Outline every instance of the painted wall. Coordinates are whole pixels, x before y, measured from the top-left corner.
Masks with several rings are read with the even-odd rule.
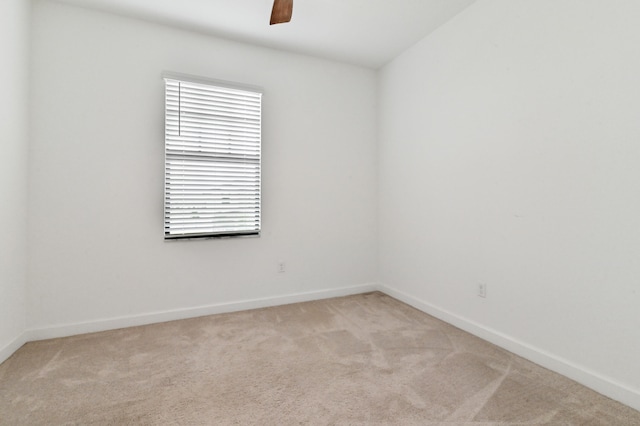
[[[375,278],[376,250],[376,74],[371,70],[237,43],[65,5],[40,1],[34,5],[33,58],[32,169],[30,223],[30,327],[35,329],[302,293],[316,292],[371,283]],[[263,235],[259,238],[165,243],[163,239],[163,70],[260,86],[264,88],[263,115]],[[277,273],[277,262],[286,262],[286,273]]]
[[[640,407],[640,284],[640,55],[640,3],[632,1],[550,0],[543,1],[481,0],[385,67],[380,73],[380,279],[385,285],[471,329],[490,331],[487,335],[543,355],[622,389],[619,397]],[[487,299],[477,297],[478,283],[488,284]]]
[[[28,60],[30,9],[29,2],[21,0],[3,0],[0,4],[0,79],[3,83],[2,98],[0,105],[0,185],[0,222],[3,228],[0,240],[0,362],[22,343],[17,342],[25,328],[26,314],[27,232],[27,194],[28,169],[27,165],[28,143]]]

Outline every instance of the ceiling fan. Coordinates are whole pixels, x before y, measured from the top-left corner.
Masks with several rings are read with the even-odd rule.
[[[270,22],[270,26],[271,25],[289,22],[291,20],[292,14],[293,0],[274,0]]]

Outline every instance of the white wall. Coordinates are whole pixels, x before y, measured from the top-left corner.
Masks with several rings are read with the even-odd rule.
[[[640,1],[561,0],[529,1],[481,0],[385,67],[380,73],[380,278],[390,292],[564,372],[640,409],[640,61]],[[475,295],[479,282],[489,285],[486,300]]]
[[[27,227],[27,197],[28,109],[28,78],[29,2],[22,0],[3,0],[0,4],[0,80],[3,86],[0,107],[0,221],[3,229],[0,241],[0,363],[21,345],[20,338],[25,328],[26,315]]]
[[[304,293],[317,292],[372,283],[375,278],[376,246],[376,186],[375,73],[370,70],[241,44],[120,17],[39,0],[34,6],[32,152],[29,324],[31,328],[61,327],[59,334],[87,329],[64,325],[107,320],[107,327],[135,323],[128,318],[118,323],[117,318]],[[164,243],[163,238],[163,70],[263,86],[263,235],[259,238]],[[277,274],[277,261],[286,261],[286,273]],[[204,308],[186,314],[209,312]]]

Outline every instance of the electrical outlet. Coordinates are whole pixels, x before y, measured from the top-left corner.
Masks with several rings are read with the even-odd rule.
[[[285,263],[283,262],[279,262],[278,265],[278,272],[280,273],[284,273],[285,271]]]
[[[484,298],[488,297],[487,296],[487,285],[483,283],[479,283],[481,284],[478,284],[478,296]]]

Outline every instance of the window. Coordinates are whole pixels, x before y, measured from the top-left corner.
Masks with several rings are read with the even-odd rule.
[[[166,240],[177,239],[260,235],[261,224],[261,93],[252,89],[247,90],[226,85],[213,84],[197,79],[172,78],[165,75],[165,171],[164,234]]]

